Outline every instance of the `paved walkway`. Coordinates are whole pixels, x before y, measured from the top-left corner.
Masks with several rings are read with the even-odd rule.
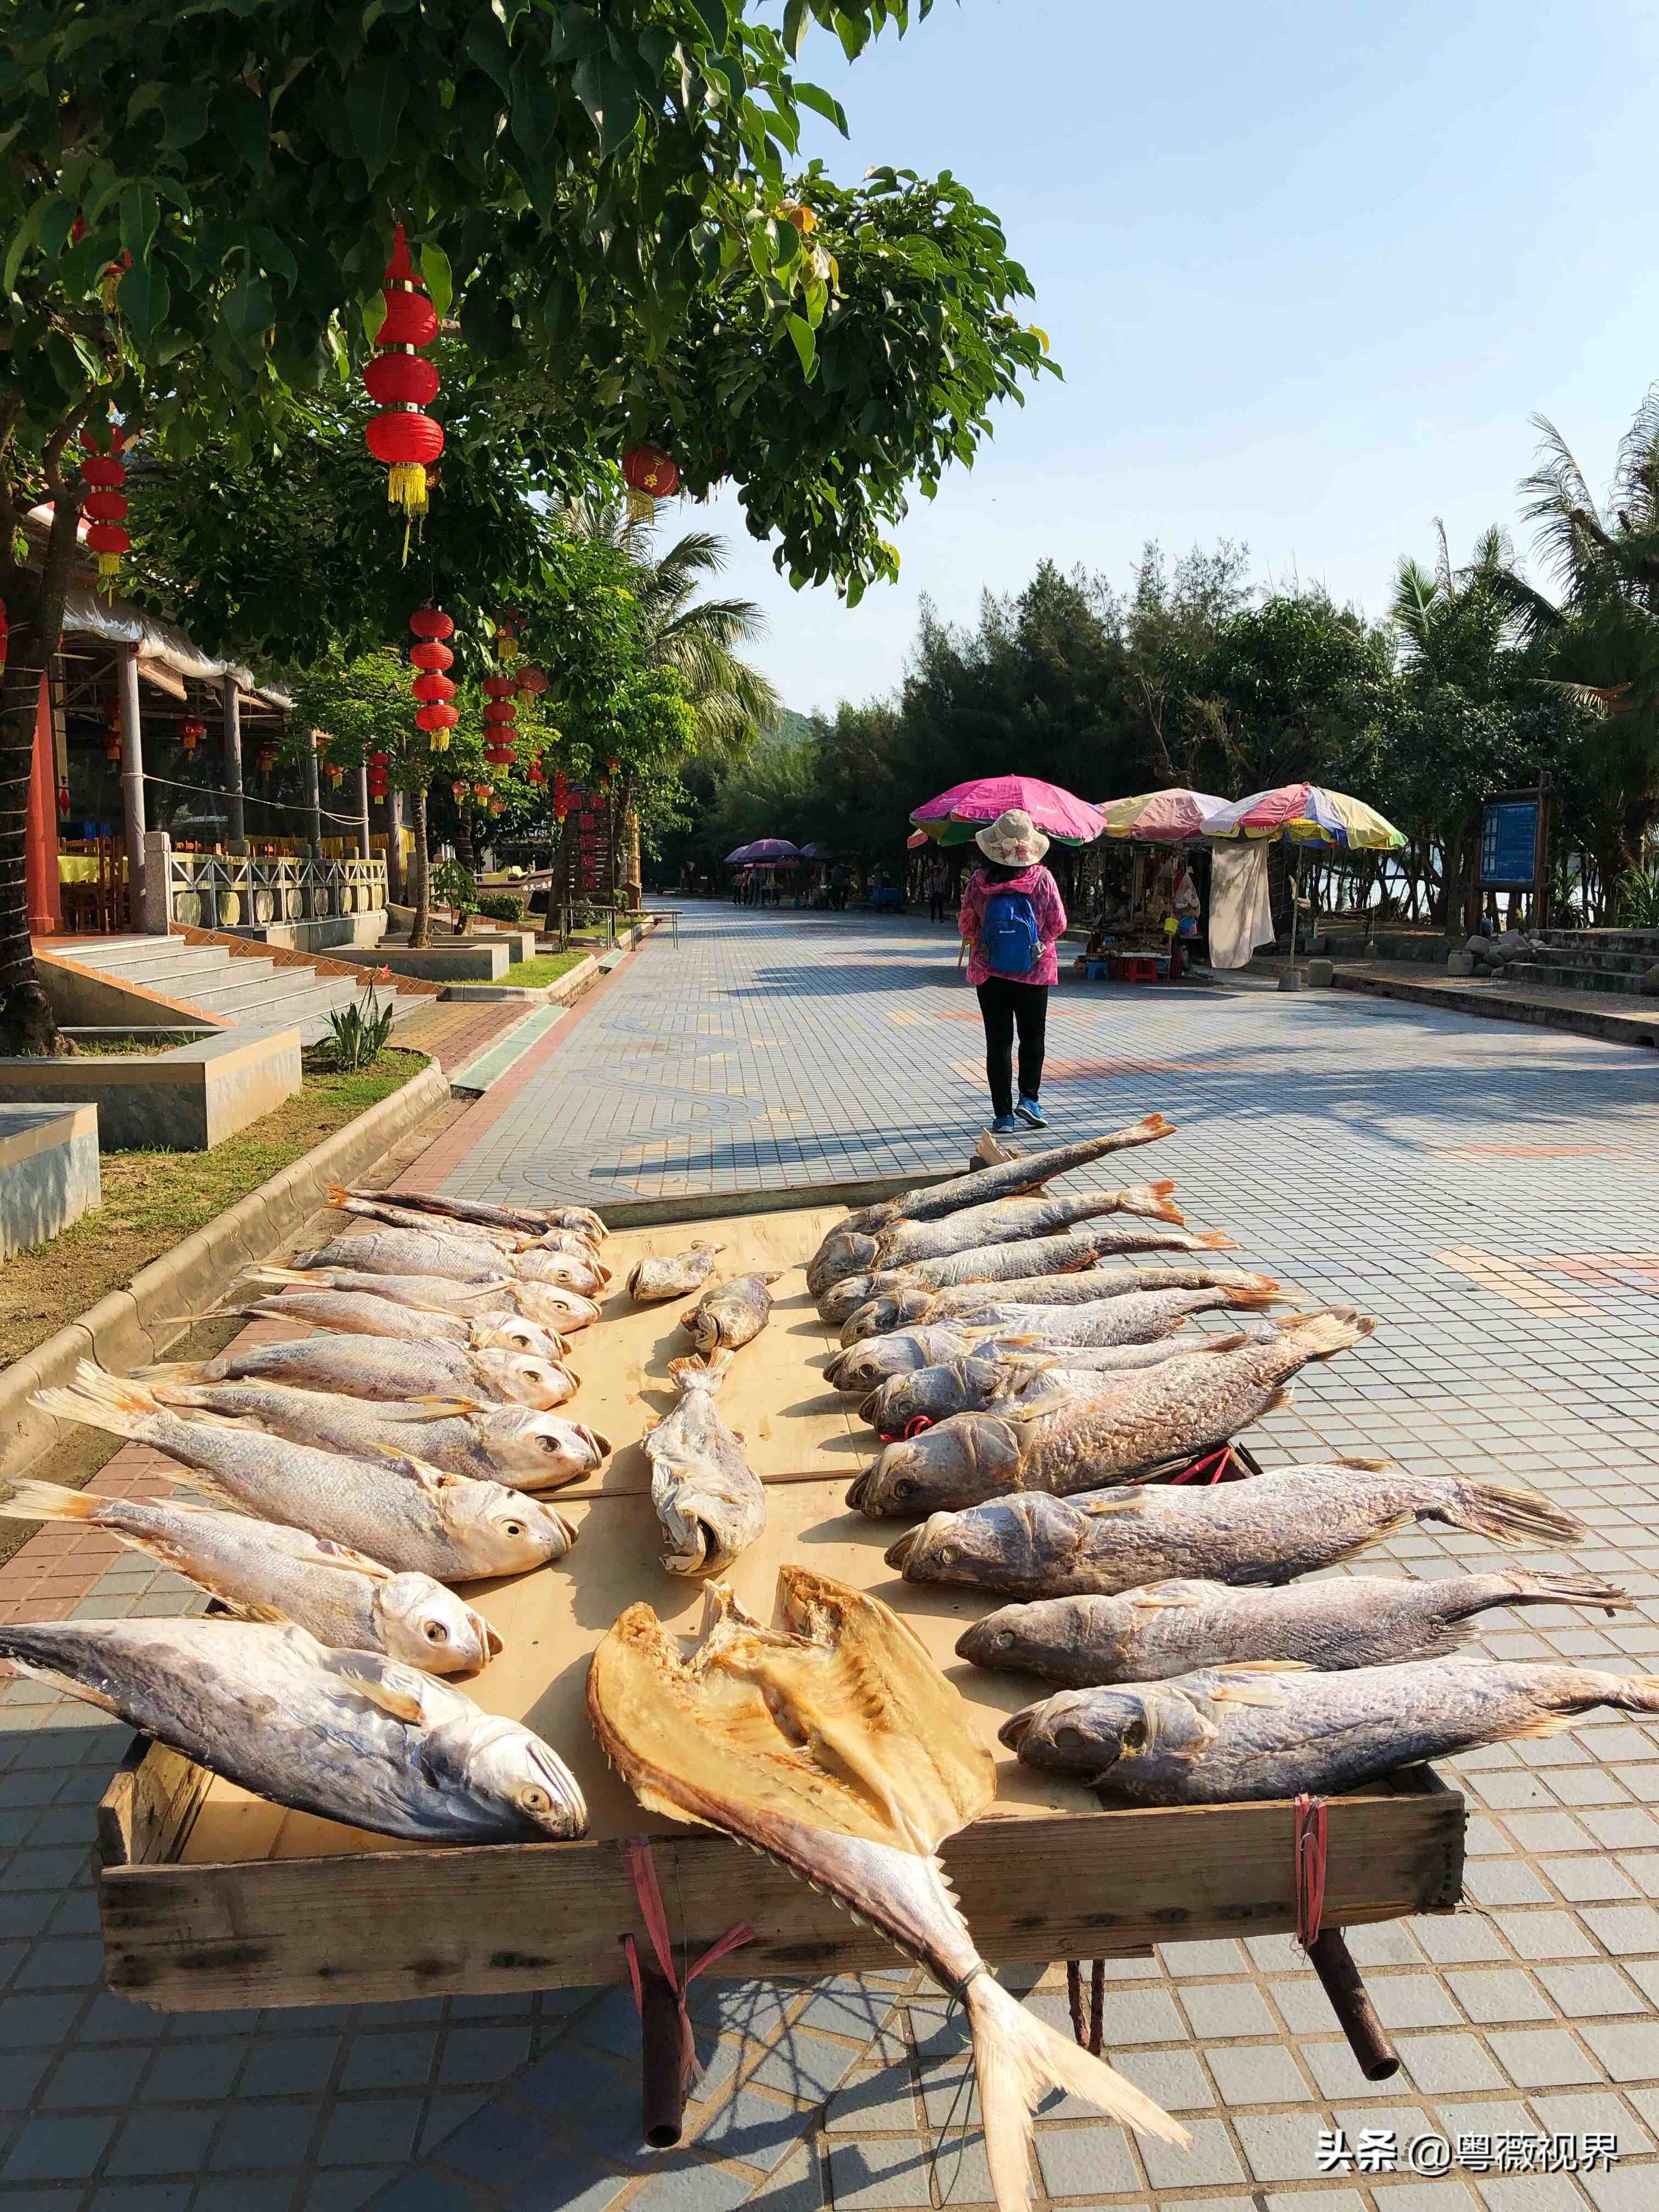
[[[1628,1588],[1637,1609],[1613,1623],[1554,1608],[1490,1619],[1482,1649],[1632,1672],[1659,1664],[1659,1390],[1651,1358],[1659,1265],[1659,1109],[1652,1059],[1627,1049],[1346,996],[1083,987],[1056,998],[1046,1091],[1058,1140],[1160,1107],[1181,1129],[1156,1155],[1196,1224],[1231,1228],[1242,1257],[1318,1299],[1351,1299],[1380,1318],[1369,1345],[1298,1382],[1296,1401],[1256,1436],[1270,1462],[1367,1448],[1416,1467],[1506,1474],[1571,1505],[1595,1531],[1571,1564]],[[163,2019],[104,1996],[84,1856],[91,1809],[125,1735],[31,1684],[0,1693],[0,2212],[349,2212],[370,2198],[398,2212],[764,2206],[770,2212],[981,2203],[988,2193],[956,2024],[907,1975],[785,1990],[727,1983],[697,1997],[706,2075],[690,2148],[658,2159],[637,2151],[632,2009],[620,1993]],[[1644,2212],[1659,2203],[1659,1729],[1605,1713],[1559,1737],[1498,1747],[1454,1764],[1472,1811],[1466,1911],[1355,1935],[1353,1944],[1406,2067],[1380,2087],[1359,2076],[1303,1957],[1288,1939],[1170,1946],[1111,1971],[1105,2030],[1115,2059],[1193,2127],[1188,2153],[1148,2150],[1061,2105],[1039,2127],[1038,2201],[1192,2212]],[[915,921],[815,917],[691,906],[676,949],[653,939],[458,1122],[408,1180],[488,1195],[625,1198],[957,1164],[984,1111],[978,1025],[945,933]],[[5,1570],[36,1577],[42,1601],[105,1613],[177,1609],[182,1588],[137,1562],[36,1540]],[[1415,1533],[1372,1555],[1372,1565],[1435,1577],[1474,1561],[1477,1541]],[[1340,2130],[1352,2158],[1320,2157],[1320,2130]],[[1051,1983],[1030,2002],[1063,2017]]]

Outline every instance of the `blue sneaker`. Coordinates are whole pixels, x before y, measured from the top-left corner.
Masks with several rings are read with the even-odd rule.
[[[989,1127],[992,1134],[1003,1135],[1017,1133],[1020,1125],[1013,1113],[994,1118]]]
[[[1021,1097],[1016,1104],[1015,1114],[1018,1121],[1033,1129],[1045,1129],[1048,1125],[1037,1099]]]

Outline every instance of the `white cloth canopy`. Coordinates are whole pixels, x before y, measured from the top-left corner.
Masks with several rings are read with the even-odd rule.
[[[1256,947],[1274,941],[1275,933],[1272,920],[1267,879],[1267,844],[1259,842],[1244,844],[1217,844],[1212,847],[1209,935],[1210,963],[1214,969],[1231,969],[1246,966]]]

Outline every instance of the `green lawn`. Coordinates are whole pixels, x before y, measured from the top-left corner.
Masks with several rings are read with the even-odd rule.
[[[506,984],[520,988],[541,988],[555,981],[590,956],[587,948],[579,948],[562,953],[539,954],[528,960],[511,963],[500,980]]]

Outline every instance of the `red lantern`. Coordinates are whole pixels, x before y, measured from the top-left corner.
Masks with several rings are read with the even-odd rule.
[[[337,792],[341,787],[344,773],[343,769],[337,765],[331,763],[327,765],[326,771],[331,788]]]
[[[491,701],[486,702],[482,713],[485,724],[511,729],[516,723],[517,706],[513,701]]]
[[[94,522],[87,531],[85,541],[88,549],[97,556],[97,567],[101,576],[111,577],[118,571],[121,556],[131,550],[131,538],[125,529],[115,524]]]
[[[510,664],[517,658],[519,651],[518,632],[520,618],[513,610],[504,610],[495,617],[495,641],[497,657],[505,664]]]
[[[471,787],[464,781],[457,781],[451,783],[452,796],[458,806],[463,804],[468,795]]]
[[[67,781],[59,785],[57,793],[57,810],[60,819],[67,819],[70,806],[70,796]]]
[[[410,659],[414,666],[419,670],[429,672],[445,672],[453,665],[454,654],[447,646],[434,640],[428,640],[418,643],[410,649]]]
[[[260,772],[267,775],[270,774],[276,763],[276,755],[275,748],[270,743],[261,744],[258,750],[257,762]]]
[[[569,810],[569,789],[567,778],[562,769],[555,772],[553,785],[554,810],[556,817],[562,823]]]
[[[454,697],[457,687],[450,678],[440,673],[432,672],[418,675],[412,687],[413,696],[421,702],[447,702]]]
[[[482,687],[487,697],[496,701],[512,698],[517,687],[513,678],[493,674],[483,678]]]
[[[539,762],[536,761],[532,763],[527,772],[528,781],[532,786],[540,787],[544,785],[545,781],[544,771]]]
[[[123,521],[129,512],[129,503],[124,494],[112,490],[96,490],[88,495],[82,503],[82,511],[93,521],[105,523],[114,523]]]
[[[473,788],[475,798],[481,803],[487,803],[493,793],[493,785],[487,781],[481,781],[474,784]]]
[[[535,665],[527,665],[517,672],[517,686],[520,693],[532,696],[541,696],[548,690],[550,680],[545,672]]]
[[[207,734],[207,725],[202,719],[192,715],[185,715],[179,722],[179,733],[181,745],[186,755],[192,755],[197,745]]]
[[[96,556],[100,575],[111,578],[118,570],[121,556],[131,549],[131,535],[120,526],[129,509],[119,489],[125,482],[126,466],[120,456],[126,437],[118,424],[109,424],[109,452],[101,452],[91,429],[83,427],[77,435],[85,457],[82,466],[82,480],[95,488],[84,501],[84,511],[90,520],[84,539],[88,550]]]
[[[449,638],[453,634],[454,625],[453,620],[446,612],[428,604],[416,610],[410,617],[410,629],[417,638],[443,640]]]
[[[417,727],[427,732],[447,732],[454,727],[459,720],[458,710],[447,703],[434,703],[422,707],[416,718]]]
[[[629,447],[623,454],[621,468],[628,490],[628,508],[630,520],[647,520],[653,516],[656,500],[672,495],[678,488],[679,474],[676,463],[661,448],[646,441]]]
[[[371,418],[365,434],[371,454],[388,466],[388,500],[411,518],[425,514],[428,503],[428,468],[444,450],[442,425],[421,410],[436,395],[440,382],[434,367],[421,359],[416,349],[430,344],[438,333],[438,316],[410,263],[404,226],[399,223],[384,281],[385,314],[375,342],[376,352],[362,371],[369,397],[386,410]]]
[[[113,455],[94,453],[88,454],[80,465],[83,481],[96,489],[118,489],[125,480],[125,465]]]

